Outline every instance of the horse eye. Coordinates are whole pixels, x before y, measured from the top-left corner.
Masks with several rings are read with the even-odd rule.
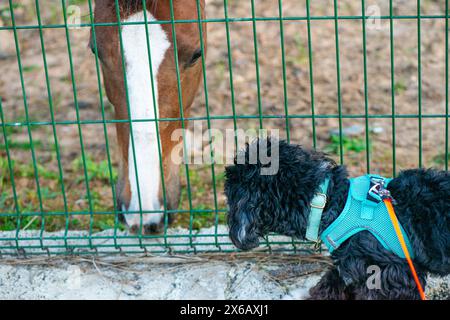
[[[196,50],[190,59],[187,65],[189,67],[194,65],[202,56],[202,51],[200,48]]]

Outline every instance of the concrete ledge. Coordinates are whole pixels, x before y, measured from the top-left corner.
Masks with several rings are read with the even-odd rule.
[[[55,257],[37,256],[25,259],[4,256],[0,261],[0,299],[222,299],[307,299],[309,288],[316,284],[330,263],[326,256],[316,256],[297,254],[269,254],[251,252],[243,254],[228,254],[212,253],[207,255],[153,256],[124,255]],[[450,299],[450,277],[440,278],[430,276],[427,288],[428,297],[432,299]],[[27,236],[36,236],[32,230]],[[0,238],[5,239],[5,233],[1,233]],[[206,229],[201,232],[211,232]]]

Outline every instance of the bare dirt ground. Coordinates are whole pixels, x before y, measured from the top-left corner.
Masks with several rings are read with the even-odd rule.
[[[283,22],[286,69],[286,97],[284,91],[280,29],[279,21],[269,20],[256,22],[258,60],[256,64],[252,23],[247,21],[230,22],[231,66],[228,62],[226,25],[222,22],[208,22],[209,46],[206,62],[207,72],[208,106],[205,102],[205,91],[200,90],[190,116],[205,117],[207,106],[212,116],[233,116],[233,104],[237,116],[251,116],[255,118],[237,119],[237,128],[259,128],[259,107],[263,115],[276,117],[262,120],[263,128],[280,130],[284,138],[289,127],[291,142],[312,146],[314,141],[311,111],[313,105],[316,115],[338,115],[339,93],[342,114],[356,116],[342,120],[343,129],[356,125],[363,127],[358,134],[345,140],[343,159],[353,175],[366,173],[365,118],[365,93],[369,115],[387,115],[387,117],[369,119],[370,165],[371,171],[391,176],[393,168],[393,143],[395,147],[396,170],[417,167],[419,160],[419,121],[416,116],[420,109],[423,115],[439,114],[439,118],[422,118],[423,165],[444,168],[445,140],[445,47],[445,19],[421,19],[421,101],[419,105],[417,19],[394,20],[394,80],[395,114],[412,116],[396,119],[396,141],[392,142],[392,111],[389,19],[373,21],[366,27],[367,75],[367,92],[364,86],[363,36],[361,20],[339,19],[340,91],[337,81],[335,24],[333,19],[320,19],[311,21],[311,49],[308,44],[307,20],[303,19]],[[71,73],[65,29],[49,28],[42,30],[48,73],[47,85],[39,29],[19,29],[18,35],[24,84],[22,88],[12,33],[1,29],[0,94],[6,123],[27,122],[24,104],[28,107],[28,122],[47,123],[42,125],[6,127],[14,165],[14,176],[20,209],[25,212],[55,211],[64,213],[66,209],[73,213],[69,225],[70,229],[86,228],[93,218],[93,230],[104,230],[114,225],[113,215],[85,216],[83,212],[108,212],[114,208],[105,142],[108,137],[113,168],[117,167],[114,125],[102,125],[102,104],[106,119],[114,119],[114,112],[97,80],[95,60],[88,47],[89,27],[68,30],[74,69]],[[216,209],[210,166],[191,165],[189,169],[193,209]],[[0,134],[0,212],[14,213],[14,200],[3,136]],[[330,130],[339,129],[338,119],[315,119],[317,148],[329,151],[334,158],[339,159],[338,141],[330,136]],[[63,23],[61,3],[55,0],[41,1],[42,25]],[[35,1],[21,0],[15,11],[17,25],[37,25]],[[229,0],[228,15],[232,18],[251,18],[251,1]],[[279,17],[278,1],[255,1],[255,17]],[[306,17],[305,3],[294,0],[284,0],[282,11],[284,17]],[[333,16],[332,1],[311,1],[311,15],[320,17]],[[421,14],[426,15],[441,15],[445,12],[442,1],[422,1]],[[339,1],[339,15],[361,15],[361,4],[357,1]],[[416,15],[415,1],[394,1],[394,15]],[[216,165],[214,169],[217,186],[217,209],[224,209],[222,165]],[[211,19],[224,17],[223,0],[208,0],[207,15]],[[365,1],[370,15],[375,8],[383,16],[389,13],[388,1]],[[200,228],[216,220],[209,214],[194,216],[193,227]],[[45,230],[57,230],[64,226],[65,220],[49,217],[45,224]],[[3,0],[0,4],[2,25],[11,25],[8,3]],[[85,0],[69,2],[80,5],[83,23],[89,23],[89,8]],[[212,127],[220,129],[233,128],[233,119],[211,121]],[[22,219],[21,228],[41,228],[41,219]],[[81,157],[82,145],[88,158],[87,174],[90,178],[87,189]],[[99,121],[101,123],[76,125],[77,115],[74,98],[75,83],[80,121]],[[0,223],[3,230],[16,229],[15,217]],[[189,209],[188,192],[184,187],[181,209]],[[33,166],[29,136],[33,139],[37,167]],[[180,214],[179,224],[186,226],[190,214]],[[285,103],[292,118],[285,124]],[[56,122],[71,123],[52,126],[51,107]],[[259,104],[256,65],[259,69],[260,100]],[[39,172],[39,196],[35,177],[34,170]],[[216,221],[223,222],[225,216],[221,211]],[[312,52],[311,71],[308,52],[310,48]],[[61,175],[64,183],[65,198],[62,193]],[[60,157],[55,153],[57,143]],[[234,80],[230,86],[230,73]]]

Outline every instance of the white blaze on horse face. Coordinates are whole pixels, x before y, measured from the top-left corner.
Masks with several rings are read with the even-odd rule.
[[[153,76],[154,93],[152,90],[152,86],[145,24],[123,25],[122,34],[124,54],[131,120],[148,119],[155,119],[158,114],[158,105],[154,106],[154,101],[158,102],[158,88],[157,77],[159,68],[170,45],[167,35],[159,24],[148,24],[148,28]],[[161,184],[160,159],[159,160],[158,142],[159,136],[156,129],[156,124],[153,120],[143,122],[133,122],[132,125],[135,153],[133,153],[133,147],[130,133],[130,140],[128,152],[128,159],[129,169],[128,176],[131,188],[131,200],[127,211],[142,211],[161,210],[161,204],[159,198],[159,191]],[[142,225],[157,224],[162,220],[163,213],[144,213],[142,217]],[[141,222],[141,214],[126,214],[125,218],[128,226],[139,226]],[[139,12],[129,17],[125,22],[145,22],[144,12]],[[152,14],[147,12],[147,21],[156,21]],[[140,203],[138,195],[138,184],[139,185]],[[136,180],[136,168],[138,178]],[[157,113],[155,116],[155,108]]]

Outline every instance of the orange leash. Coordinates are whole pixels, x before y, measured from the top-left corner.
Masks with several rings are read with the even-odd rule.
[[[402,233],[399,224],[398,220],[396,216],[395,211],[390,198],[385,198],[383,201],[385,204],[392,222],[403,251],[412,273],[414,279],[418,289],[421,299],[422,300],[426,300],[425,294],[412,261],[408,250]]]

